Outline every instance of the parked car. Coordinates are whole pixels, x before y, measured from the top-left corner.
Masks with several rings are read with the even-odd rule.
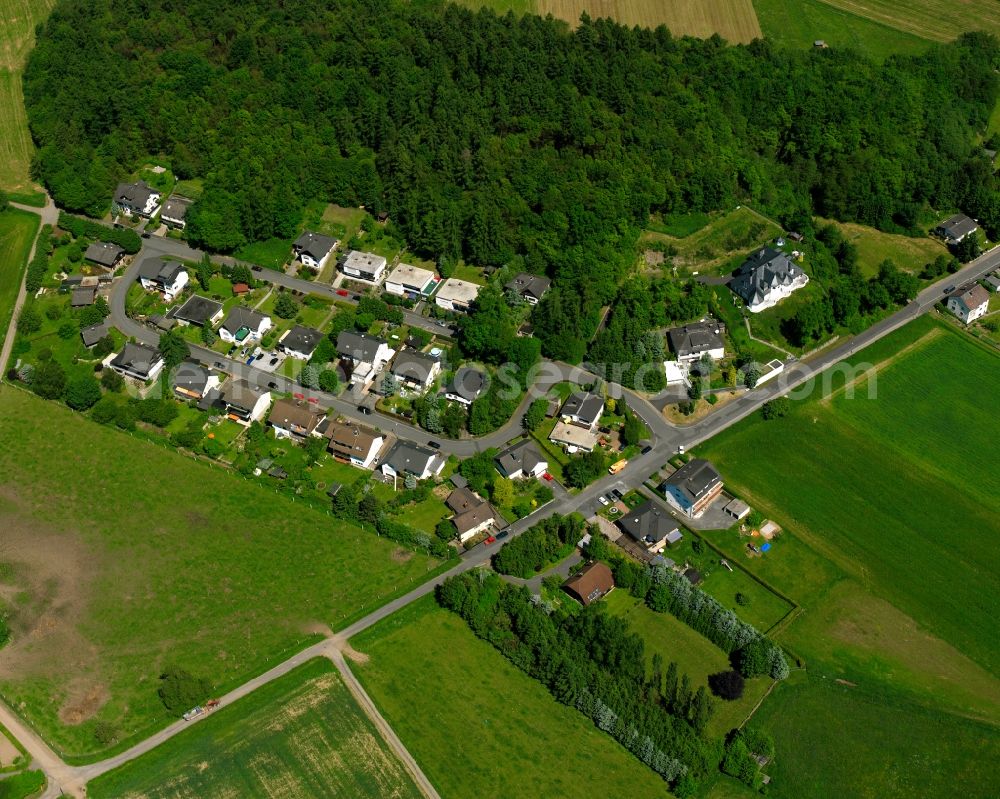
[[[503,539],[509,536],[509,531],[505,530],[498,533],[497,532],[496,539],[499,540]]]
[[[269,362],[270,365],[273,366],[277,364],[279,360],[278,357],[272,357]]]
[[[141,235],[142,238],[147,239],[151,238],[151,234],[147,232],[143,232]]]
[[[268,383],[268,387],[273,390],[278,388],[278,385],[276,381],[271,381]]]
[[[358,406],[358,411],[362,414],[363,414],[367,415],[371,413],[371,411],[368,407],[364,406]]]
[[[543,474],[543,478],[547,481],[551,482],[553,480],[553,476],[549,473],[547,472]]]
[[[956,286],[954,285],[950,285],[944,289],[944,293],[946,294],[950,294],[951,293],[955,290]]]
[[[649,453],[652,449],[652,445],[647,445],[641,450],[641,454],[645,454]]]
[[[428,446],[434,449],[438,450],[441,448],[441,444],[437,441],[431,440],[432,441],[428,441]]]
[[[616,489],[612,489],[611,493],[616,499],[622,500],[624,495],[620,489],[614,488]]]
[[[338,289],[337,291],[336,289],[336,294],[342,297],[349,297],[351,293],[346,290],[342,289]]]
[[[603,495],[598,497],[599,502],[604,506],[608,506],[610,503],[608,499],[604,496]]]
[[[484,544],[484,545],[488,546],[492,544],[496,541],[496,537],[492,535],[491,535],[485,539]]]

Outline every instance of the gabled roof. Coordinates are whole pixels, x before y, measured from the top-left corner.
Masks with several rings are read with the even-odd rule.
[[[391,374],[396,377],[423,384],[427,382],[435,365],[439,364],[438,359],[413,350],[403,350],[396,355],[391,366]]]
[[[409,473],[420,475],[427,470],[437,453],[433,450],[416,445],[399,439],[385,457],[383,464],[390,466],[396,473]]]
[[[562,585],[563,589],[578,599],[582,604],[587,605],[611,591],[615,586],[611,570],[604,562],[594,561],[586,566]]]
[[[107,267],[113,267],[124,253],[124,249],[115,243],[95,241],[89,245],[84,255],[85,259],[94,263]]]
[[[110,366],[141,375],[148,374],[162,359],[160,352],[154,348],[139,344],[131,343],[126,343],[121,352],[117,354],[111,362]]]
[[[592,424],[598,420],[604,406],[604,401],[601,396],[588,392],[575,392],[568,397],[561,410],[563,416],[574,416],[585,422]]]
[[[238,305],[232,308],[222,323],[221,328],[233,334],[245,327],[255,331],[259,329],[266,316],[255,310],[246,306]]]
[[[80,286],[72,290],[71,297],[71,307],[82,307],[92,305],[96,299],[96,286]]]
[[[330,449],[339,452],[350,452],[354,454],[366,456],[370,451],[373,444],[380,436],[376,431],[370,428],[350,422],[334,421],[328,425],[325,433],[330,440]]]
[[[486,502],[467,487],[460,487],[453,490],[446,499],[445,503],[450,510],[455,513],[460,513],[483,504]]]
[[[713,465],[705,459],[695,458],[685,464],[666,479],[662,486],[677,486],[685,496],[693,503],[710,491],[721,482],[721,477]]]
[[[537,448],[529,441],[525,440],[508,448],[497,455],[495,461],[507,475],[520,471],[531,472],[540,464],[547,464],[546,460],[540,455]]]
[[[989,291],[977,283],[969,283],[958,288],[952,296],[963,304],[968,311],[972,311],[984,304],[989,302],[990,298]]]
[[[338,243],[338,239],[322,234],[308,231],[302,233],[294,243],[293,248],[297,254],[307,254],[316,261],[320,261],[331,252]]]
[[[706,320],[670,329],[668,335],[671,347],[679,357],[702,354],[717,349],[724,349],[724,341],[721,334],[725,328],[722,324],[714,320]]]
[[[944,234],[948,239],[960,239],[969,234],[978,230],[978,226],[976,222],[965,214],[957,214],[939,224],[937,230]]]
[[[159,192],[141,180],[130,184],[124,183],[118,184],[115,194],[115,201],[121,203],[127,204],[133,207],[144,208],[152,195],[159,195]]]
[[[786,254],[772,248],[765,247],[752,254],[741,266],[731,284],[731,289],[749,305],[754,305],[764,300],[775,289],[792,283],[804,274],[800,267],[796,266]]]
[[[138,272],[140,278],[167,285],[172,284],[180,273],[185,271],[183,265],[178,262],[157,257],[145,259],[140,266]]]
[[[172,314],[173,318],[198,325],[204,325],[217,315],[224,308],[221,303],[199,295],[193,295],[182,305],[174,310]]]
[[[245,381],[241,379],[234,379],[228,381],[223,387],[220,393],[221,401],[227,405],[250,412],[265,393],[252,387]]]
[[[183,389],[203,396],[212,373],[195,361],[187,360],[178,365],[173,374],[172,385],[175,390]]]
[[[292,429],[292,427],[302,428],[308,433],[315,429],[322,417],[321,413],[308,403],[297,402],[290,399],[281,399],[275,402],[268,416],[268,421],[271,425],[285,429]]]
[[[483,391],[486,383],[486,377],[483,371],[468,367],[461,367],[456,372],[451,382],[446,389],[446,393],[459,396],[471,402],[477,398]]]
[[[284,349],[307,354],[311,354],[325,335],[318,330],[300,325],[295,325],[288,332],[279,343]]]
[[[550,287],[552,282],[549,278],[524,272],[521,272],[505,285],[505,289],[509,291],[513,291],[522,296],[528,295],[537,299],[541,299],[544,294]]]
[[[356,361],[364,363],[373,363],[381,346],[388,344],[385,340],[370,335],[366,333],[358,333],[351,331],[342,331],[337,337],[337,353],[343,357],[349,357]]]
[[[678,530],[678,526],[664,507],[652,500],[649,500],[621,517],[618,522],[623,531],[638,541],[657,542],[664,539],[671,533]]]
[[[189,208],[194,202],[188,198],[177,196],[172,196],[164,202],[161,212],[161,218],[166,218],[183,221]]]
[[[493,521],[499,528],[507,525],[488,502],[481,503],[457,514],[451,519],[460,537],[461,536],[488,521]]]
[[[91,347],[95,345],[105,336],[109,333],[110,327],[107,319],[101,322],[82,329],[81,337],[85,347]]]

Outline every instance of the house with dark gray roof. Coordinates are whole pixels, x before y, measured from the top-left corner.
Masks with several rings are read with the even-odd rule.
[[[107,320],[101,322],[84,328],[80,332],[83,343],[85,347],[90,348],[94,346],[103,338],[109,334],[110,330],[110,326]]]
[[[452,380],[445,389],[445,398],[450,401],[458,402],[468,407],[482,394],[486,387],[487,376],[483,371],[469,367],[461,367],[456,372]]]
[[[809,279],[803,270],[792,261],[790,257],[781,251],[766,247],[752,254],[740,267],[730,284],[730,289],[745,302],[748,310],[755,313],[773,306],[807,284]]]
[[[689,362],[697,361],[707,354],[714,360],[718,360],[724,357],[725,351],[725,345],[723,337],[724,327],[720,322],[710,319],[670,329],[667,334],[671,348],[677,355],[678,361]]]
[[[201,326],[214,326],[221,319],[223,312],[223,304],[214,300],[198,295],[193,295],[178,308],[172,309],[171,317],[180,323]]]
[[[321,331],[300,325],[295,325],[280,338],[277,346],[289,356],[301,360],[309,360],[324,335]]]
[[[650,552],[659,551],[669,544],[678,542],[682,537],[678,526],[665,507],[652,499],[625,513],[618,521],[619,527],[638,544]]]
[[[90,244],[84,254],[84,258],[88,261],[108,269],[114,269],[124,256],[125,252],[123,248],[116,244],[97,241]]]
[[[254,421],[262,421],[271,401],[271,395],[269,391],[261,391],[253,387],[244,380],[235,378],[226,382],[220,391],[219,400],[224,407],[227,415],[232,420],[242,424],[248,426]]]
[[[148,381],[155,380],[164,366],[164,361],[159,351],[154,348],[139,344],[127,343],[119,353],[110,358],[107,364],[114,370],[123,376],[142,381]]]
[[[166,200],[163,205],[160,216],[160,220],[169,227],[184,229],[186,226],[186,218],[189,208],[194,202],[187,198],[175,195]]]
[[[548,468],[548,462],[540,455],[536,446],[527,439],[500,452],[495,459],[496,468],[502,475],[510,479],[517,479],[527,477],[537,477],[546,472]]]
[[[659,487],[671,504],[685,514],[693,518],[699,516],[722,493],[723,485],[721,477],[711,462],[696,457],[678,469],[663,482]]]
[[[408,474],[412,474],[418,479],[426,479],[441,472],[445,463],[445,459],[432,449],[422,447],[404,440],[398,440],[389,451],[384,459],[380,468],[384,475],[391,477],[404,477]]]
[[[242,344],[260,340],[271,327],[272,323],[270,317],[246,306],[238,305],[231,309],[219,329],[219,337],[228,343]]]
[[[140,265],[138,272],[138,278],[141,285],[148,291],[158,291],[163,293],[165,300],[171,301],[182,291],[189,281],[189,276],[183,265],[178,262],[156,257],[145,259]]]
[[[337,352],[341,359],[341,367],[345,375],[345,379],[353,386],[370,386],[385,364],[391,359],[395,352],[385,340],[363,333],[357,333],[353,331],[342,331],[337,338]]]
[[[128,216],[136,215],[148,218],[154,216],[159,208],[160,192],[141,180],[130,184],[122,183],[117,186],[113,200],[113,211]]]
[[[603,397],[592,393],[583,391],[571,394],[563,405],[560,414],[565,422],[590,430],[596,427],[603,413],[605,404]]]
[[[978,229],[978,224],[972,219],[966,215],[962,214],[957,214],[942,222],[934,228],[934,233],[945,241],[947,244],[952,245],[959,243],[967,236],[975,233]]]
[[[403,386],[412,391],[422,391],[428,388],[434,381],[441,371],[441,365],[438,359],[414,350],[403,350],[397,354],[390,367],[390,372]]]
[[[171,383],[175,396],[180,400],[200,402],[210,392],[218,388],[221,382],[219,375],[195,361],[187,360],[177,366],[172,375]]]
[[[333,237],[318,233],[306,231],[302,233],[294,243],[293,248],[294,255],[303,265],[316,270],[322,269],[326,264],[330,256],[335,250],[339,242]]]
[[[71,295],[71,307],[77,308],[93,305],[96,300],[97,292],[97,288],[94,284],[89,286],[80,286],[72,290]]]
[[[537,304],[550,287],[552,281],[546,277],[523,272],[517,275],[505,285],[505,290],[514,293],[531,305]]]

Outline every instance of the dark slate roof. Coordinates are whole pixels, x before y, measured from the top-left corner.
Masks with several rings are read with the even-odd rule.
[[[598,420],[604,404],[603,398],[589,392],[575,392],[567,399],[562,408],[562,414],[568,416],[576,416],[582,420],[592,424]]]
[[[252,410],[264,392],[256,389],[242,379],[234,379],[227,382],[222,388],[220,398],[225,404],[248,412]]]
[[[95,301],[96,297],[96,286],[82,286],[73,289],[71,295],[71,307],[80,307],[92,305]]]
[[[350,357],[359,362],[373,363],[380,346],[388,343],[384,340],[365,333],[356,333],[352,331],[343,331],[338,335],[337,344],[338,354],[345,357]]]
[[[482,371],[468,367],[461,367],[456,372],[451,382],[446,389],[446,393],[459,396],[469,401],[475,400],[483,391],[486,381],[486,376]]]
[[[173,374],[172,385],[174,389],[185,389],[196,393],[200,395],[204,394],[211,372],[196,361],[187,360],[178,365]]]
[[[115,244],[108,242],[93,242],[87,249],[85,253],[85,259],[94,263],[107,267],[113,267],[124,253],[123,248]]]
[[[140,374],[147,374],[155,364],[161,360],[161,354],[157,349],[134,343],[127,343],[111,362],[111,366]]]
[[[959,239],[977,230],[978,226],[975,221],[966,215],[962,214],[958,214],[937,225],[937,230],[942,234],[951,239]]]
[[[732,290],[748,304],[755,304],[763,300],[777,287],[790,284],[803,273],[800,267],[796,266],[786,254],[772,248],[763,248],[749,257],[741,266],[731,284]]]
[[[387,454],[382,464],[392,467],[397,474],[405,473],[422,474],[430,462],[436,455],[435,451],[399,439]]]
[[[185,270],[181,263],[156,257],[158,258],[147,258],[141,264],[138,271],[138,276],[144,279],[159,282],[165,284],[173,283],[179,273]]]
[[[618,522],[623,531],[638,541],[644,541],[655,542],[665,538],[669,534],[678,529],[678,526],[666,509],[653,500],[649,500],[621,517]]]
[[[187,198],[177,196],[173,196],[164,202],[161,212],[161,218],[166,217],[177,220],[183,221],[189,208],[193,201]]]
[[[294,243],[293,248],[297,254],[305,253],[312,257],[314,260],[319,261],[329,253],[337,244],[338,240],[329,236],[313,232],[304,232]]]
[[[722,324],[714,320],[706,320],[668,330],[669,345],[680,358],[704,353],[716,349],[724,348],[724,341],[721,334],[725,328]]]
[[[692,503],[716,486],[721,481],[721,477],[713,465],[705,459],[695,458],[685,464],[666,479],[661,487],[672,486],[678,486]]]
[[[222,323],[221,328],[226,330],[230,333],[235,335],[236,332],[245,327],[254,330],[258,330],[265,316],[257,311],[246,306],[238,305],[231,309]]]
[[[126,183],[118,184],[115,194],[115,200],[121,203],[125,203],[133,207],[144,208],[151,195],[160,193],[141,180],[135,183],[127,184]]]
[[[311,354],[322,339],[324,335],[321,331],[295,324],[283,338],[280,343],[281,347],[286,350],[291,350],[307,354]]]
[[[199,295],[193,295],[182,305],[178,308],[174,309],[172,314],[173,318],[199,325],[203,325],[214,317],[223,307],[221,303]]]
[[[109,333],[110,327],[107,320],[85,328],[80,331],[82,340],[85,346],[89,348],[97,344],[97,342]]]
[[[521,272],[505,285],[506,290],[513,291],[522,296],[529,295],[539,300],[544,293],[548,290],[552,282],[549,278],[528,273]]]
[[[510,474],[515,473],[519,470],[530,473],[539,463],[548,462],[539,453],[536,447],[530,441],[525,440],[508,448],[497,455],[495,459],[505,473]]]
[[[394,376],[420,383],[426,383],[434,365],[439,363],[438,360],[422,353],[410,350],[405,350],[398,353],[392,363],[391,372]]]

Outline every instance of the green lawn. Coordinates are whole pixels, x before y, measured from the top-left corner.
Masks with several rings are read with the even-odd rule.
[[[195,200],[200,198],[204,189],[203,180],[199,178],[194,179],[178,180],[173,187],[173,194]]]
[[[708,214],[701,212],[693,212],[684,214],[668,214],[653,218],[647,224],[647,229],[677,238],[684,238],[702,229],[711,222],[711,218]]]
[[[400,509],[397,513],[399,520],[427,533],[433,534],[437,523],[452,514],[443,501],[432,495],[427,499],[415,504],[408,505]]]
[[[314,659],[230,706],[220,708],[208,718],[136,760],[87,784],[87,795],[94,799],[142,796],[151,799],[174,799],[237,796],[266,798],[305,799],[316,795],[405,799],[422,795],[346,688],[332,664],[327,659]]]
[[[291,259],[292,245],[290,240],[272,238],[262,242],[254,242],[246,245],[234,253],[234,257],[240,260],[260,265],[275,270],[281,270]]]
[[[197,463],[170,450],[95,424],[66,409],[9,387],[0,391],[0,523],[5,531],[1,561],[8,563],[0,596],[9,598],[14,642],[5,647],[0,692],[60,751],[76,758],[93,758],[104,748],[93,737],[97,721],[110,723],[123,741],[144,738],[168,720],[155,691],[163,666],[174,663],[205,677],[218,693],[271,666],[310,639],[323,624],[336,629],[363,607],[371,608],[426,578],[437,561],[412,553],[215,466]]]
[[[854,400],[841,393],[826,401],[795,402],[791,413],[780,421],[764,422],[758,415],[720,434],[698,453],[713,460],[736,489],[861,583],[995,675],[1000,671],[1000,636],[994,600],[1000,587],[1000,579],[992,565],[1000,532],[1000,471],[996,467],[996,442],[1000,429],[995,403],[983,400],[1000,394],[1000,370],[996,356],[943,325],[924,317],[858,355],[854,360],[882,363],[877,376],[877,400],[869,400],[863,384]]]
[[[371,657],[367,664],[355,666],[356,674],[418,763],[444,798],[495,797],[584,799],[598,794],[633,797],[665,797],[665,785],[658,777],[576,711],[557,702],[542,685],[515,668],[489,644],[476,638],[458,616],[438,607],[430,596],[409,606],[351,641],[354,646]]]
[[[811,48],[815,40],[823,40],[832,48],[852,48],[881,61],[892,54],[915,54],[925,52],[931,45],[930,41],[834,7],[820,0],[798,0],[791,2],[784,0],[752,0],[762,30],[766,36],[781,45],[800,49]]]
[[[928,237],[917,238],[887,233],[859,224],[831,222],[837,227],[847,240],[852,242],[858,247],[858,266],[863,275],[870,277],[876,275],[880,265],[885,259],[890,259],[903,270],[916,273],[920,272],[924,265],[934,260],[938,255],[948,255],[947,248],[938,240]]]
[[[996,796],[996,761],[1000,753],[1000,736],[994,728],[900,702],[888,703],[852,687],[798,676],[778,686],[755,717],[754,722],[772,731],[776,744],[776,760],[766,770],[774,777],[768,794],[783,799],[840,799],[847,796],[862,799],[909,799],[913,797],[983,797]]]
[[[686,673],[691,680],[692,690],[707,685],[708,675],[731,669],[727,655],[714,644],[669,613],[657,613],[623,590],[615,590],[603,601],[610,613],[626,618],[632,630],[645,641],[647,659],[651,662],[653,655],[659,653],[666,663],[677,662],[679,673]],[[766,676],[748,680],[744,697],[735,701],[714,700],[715,706],[709,727],[710,736],[719,737],[743,723],[772,682]]]
[[[29,253],[40,223],[39,217],[35,214],[15,209],[10,209],[0,214],[0,343],[4,338],[18,292],[21,284]]]

